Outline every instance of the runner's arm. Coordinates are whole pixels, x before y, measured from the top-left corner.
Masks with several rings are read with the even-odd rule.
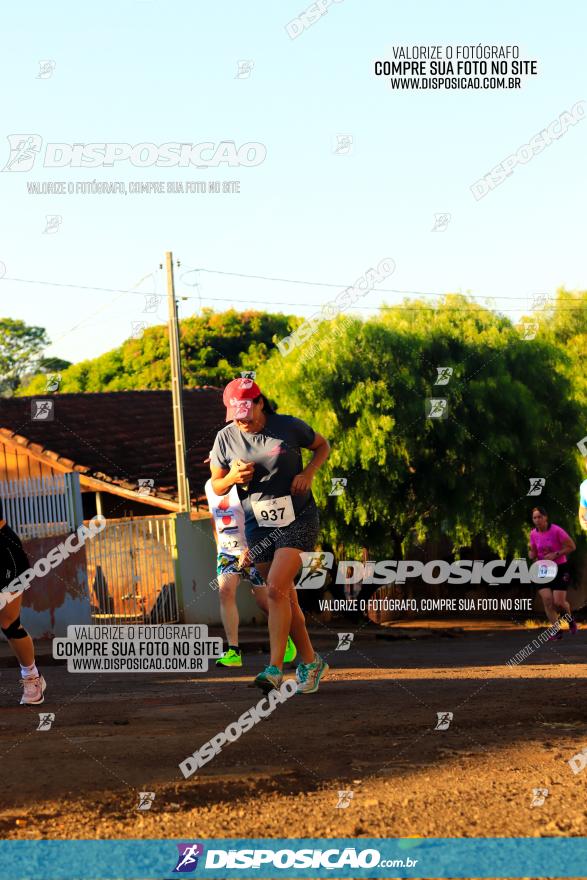
[[[579,512],[579,518],[580,524],[582,529],[587,531],[587,507],[580,503]]]
[[[330,453],[330,445],[327,439],[315,431],[314,441],[307,447],[314,452],[313,456],[311,460],[301,472],[294,477],[291,486],[291,490],[292,494],[302,494],[310,490],[313,479],[317,470],[327,459]]]
[[[250,480],[254,471],[254,467],[252,463],[247,464],[234,460],[229,470],[215,466],[211,464],[211,482],[213,491],[218,495],[226,495],[234,484],[247,484]]]
[[[563,541],[562,546],[558,550],[545,554],[544,559],[547,560],[554,560],[560,556],[569,554],[573,552],[576,548],[574,540],[568,536]]]

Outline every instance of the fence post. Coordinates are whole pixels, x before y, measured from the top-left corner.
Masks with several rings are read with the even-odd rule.
[[[68,521],[69,527],[72,532],[77,530],[83,524],[83,508],[81,496],[80,481],[79,474],[75,472],[65,474],[65,492],[67,503]]]

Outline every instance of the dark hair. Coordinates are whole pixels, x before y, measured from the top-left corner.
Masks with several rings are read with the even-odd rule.
[[[259,396],[253,399],[253,403],[257,403],[261,400],[263,403],[263,409],[266,415],[275,414],[277,408],[275,404],[269,401],[267,397],[263,394],[260,394]]]
[[[531,514],[533,515],[534,512],[537,511],[542,515],[546,517],[549,521],[549,517],[546,509],[542,506],[536,506],[532,508]]]

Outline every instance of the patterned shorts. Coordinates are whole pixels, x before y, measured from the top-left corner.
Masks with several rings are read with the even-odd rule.
[[[276,550],[283,548],[291,548],[306,552],[314,552],[318,539],[320,525],[318,511],[314,506],[308,510],[304,510],[290,525],[273,529],[252,524],[246,528],[246,535],[248,546],[254,554],[254,559],[258,562],[271,562],[274,557]]]
[[[235,573],[250,581],[253,586],[258,587],[266,585],[260,574],[253,564],[246,565],[239,568],[238,565],[239,558],[224,552],[220,552],[217,556],[217,576]]]

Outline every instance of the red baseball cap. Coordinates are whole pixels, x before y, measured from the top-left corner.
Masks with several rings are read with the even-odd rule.
[[[252,421],[253,417],[252,412],[253,400],[261,395],[261,391],[258,385],[250,378],[239,378],[231,381],[225,388],[223,394],[223,402],[227,409],[226,418],[227,422],[237,419],[240,421]]]

